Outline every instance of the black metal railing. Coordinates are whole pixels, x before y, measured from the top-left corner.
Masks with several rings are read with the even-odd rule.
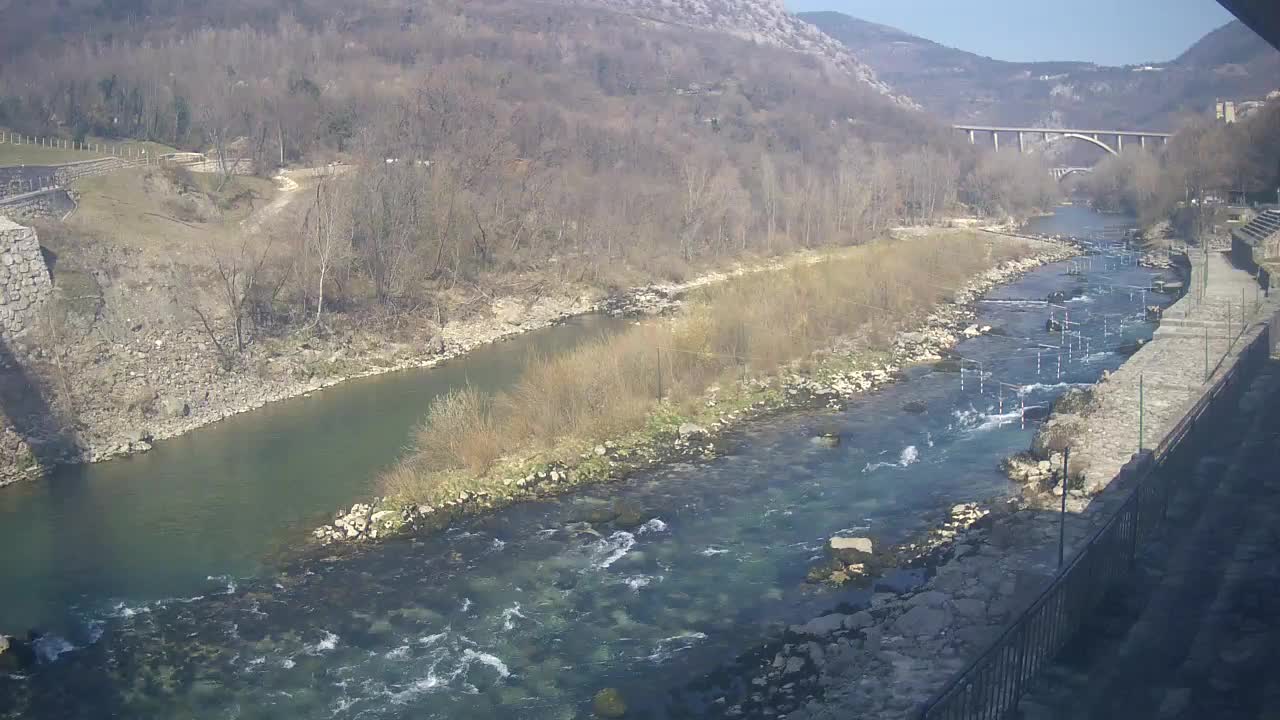
[[[1156,449],[1138,455],[1120,472],[1137,478],[1136,486],[1113,516],[1090,537],[1041,594],[984,651],[920,709],[916,717],[922,720],[995,720],[1002,717],[1015,706],[1040,669],[1053,660],[1116,583],[1129,575],[1140,543],[1158,529],[1166,517],[1172,481],[1170,473],[1162,472],[1171,454],[1224,393],[1235,390],[1240,381],[1270,357],[1270,332],[1263,331],[1241,352],[1240,361],[1219,374],[1211,386]]]

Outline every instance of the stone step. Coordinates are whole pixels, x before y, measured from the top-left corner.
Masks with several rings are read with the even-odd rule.
[[[1209,327],[1211,331],[1220,328],[1225,329],[1228,324],[1225,319],[1219,320],[1215,319],[1175,318],[1162,318],[1160,324],[1159,328],[1200,328]],[[1233,323],[1234,327],[1239,327],[1239,323]]]

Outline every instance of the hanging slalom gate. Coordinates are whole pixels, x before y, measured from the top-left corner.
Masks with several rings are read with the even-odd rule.
[[[1177,467],[1172,454],[1199,423],[1218,407],[1220,401],[1242,390],[1247,379],[1271,357],[1271,333],[1262,330],[1240,353],[1240,360],[1223,372],[1224,362],[1245,334],[1247,323],[1242,309],[1238,332],[1229,327],[1230,346],[1216,365],[1210,367],[1206,348],[1206,382],[1214,381],[1154,450],[1144,450],[1145,432],[1143,377],[1139,378],[1137,418],[1138,424],[1138,451],[1120,471],[1116,481],[1126,484],[1133,478],[1133,489],[1119,508],[1086,541],[1031,604],[1016,616],[997,638],[914,714],[916,720],[997,720],[1012,711],[1041,670],[1050,663],[1081,628],[1112,588],[1130,576],[1140,542],[1149,539],[1165,522],[1173,481],[1167,469]],[[1068,332],[1067,308],[1058,306],[1064,314],[1060,336],[1064,343],[1055,351],[1059,380],[1063,353],[1069,353]],[[1042,346],[1035,349],[1037,376],[1041,374],[1043,353],[1054,348]],[[1124,315],[1114,334],[1123,339]],[[1025,400],[1020,411],[1025,429]]]
[[[1101,528],[1094,532],[1043,592],[1020,613],[992,644],[915,713],[917,720],[997,720],[1013,709],[1042,668],[1053,660],[1117,582],[1130,576],[1139,543],[1151,536],[1163,524],[1172,487],[1167,468],[1177,464],[1169,461],[1174,450],[1215,407],[1221,397],[1242,388],[1243,382],[1270,357],[1270,335],[1262,332],[1243,353],[1239,362],[1219,377],[1155,450],[1137,454],[1119,473],[1138,478],[1136,486],[1122,505]]]

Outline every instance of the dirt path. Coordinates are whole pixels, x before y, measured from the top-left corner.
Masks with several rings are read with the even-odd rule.
[[[254,235],[260,234],[265,223],[276,216],[290,203],[297,197],[297,191],[302,187],[286,171],[272,178],[277,187],[278,193],[268,204],[258,209],[240,222],[243,232]]]
[[[241,221],[241,229],[250,234],[260,234],[266,222],[277,216],[291,203],[301,196],[297,192],[304,187],[300,181],[342,174],[350,170],[352,166],[334,164],[332,165],[282,170],[272,178],[277,187],[278,193],[268,204],[257,210],[248,217]]]

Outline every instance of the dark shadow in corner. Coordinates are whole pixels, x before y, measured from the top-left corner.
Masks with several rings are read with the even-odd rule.
[[[72,425],[49,401],[51,393],[39,379],[27,370],[11,351],[8,340],[0,336],[0,412],[6,417],[16,433],[29,447],[36,463],[43,472],[78,454],[80,443],[73,430]]]

